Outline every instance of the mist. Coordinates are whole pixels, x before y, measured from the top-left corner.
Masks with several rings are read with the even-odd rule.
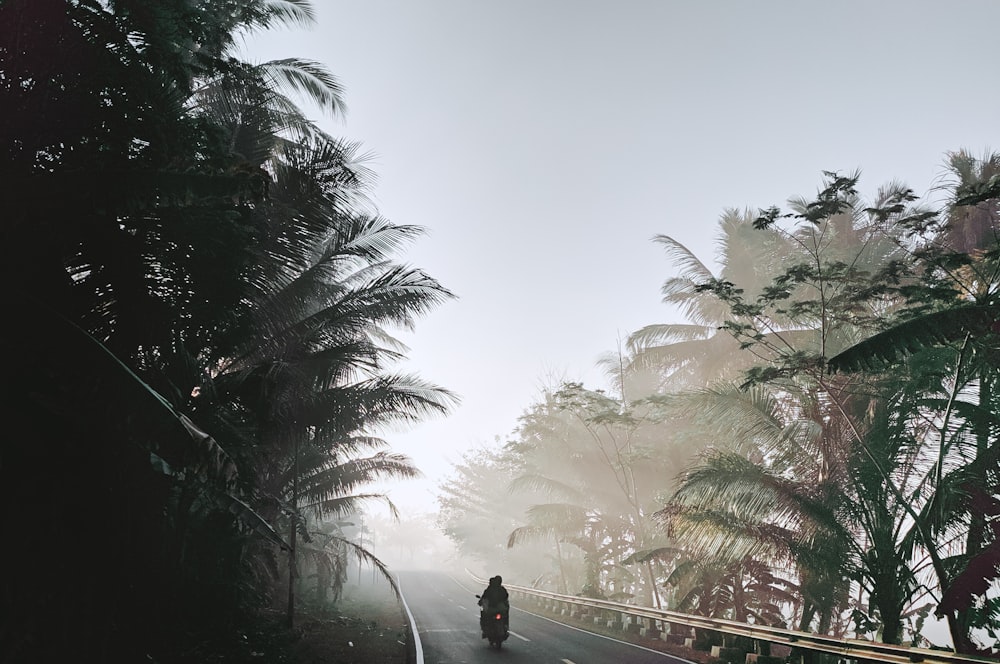
[[[701,3],[457,2],[187,2],[159,3],[10,0],[0,4],[0,162],[5,188],[2,259],[8,319],[0,334],[8,357],[0,499],[11,542],[1,589],[0,660],[199,661],[250,656],[249,634],[281,660],[293,639],[341,612],[397,609],[375,590],[406,569],[503,577],[508,583],[826,635],[995,656],[1000,623],[997,336],[1000,295],[1000,163],[995,144],[1000,5],[992,2]]]

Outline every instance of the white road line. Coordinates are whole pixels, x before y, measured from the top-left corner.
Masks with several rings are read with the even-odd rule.
[[[399,590],[399,596],[407,615],[414,643],[416,664],[424,664],[424,656],[422,650],[422,645],[414,618],[407,604],[403,594],[398,574],[397,573],[396,580],[397,587]]]
[[[564,663],[562,664],[575,664],[575,663],[568,659],[564,659],[566,658],[560,660]]]
[[[526,642],[530,642],[530,639],[526,637],[520,635],[512,631],[508,631],[508,634],[515,637],[520,639]]]
[[[678,656],[649,648],[601,634],[582,629],[523,609],[517,609],[520,611],[567,628],[573,630],[611,641],[665,657],[674,659],[693,664],[691,661]]]
[[[625,645],[668,658],[679,660],[691,664],[695,663],[674,655],[610,637],[573,626],[552,619],[514,606],[510,607],[514,611],[524,612],[528,614],[567,628]],[[449,575],[453,582],[464,590],[468,591],[468,588],[461,583],[454,576]],[[574,664],[569,660],[561,660],[569,664]],[[525,637],[514,635],[527,641]],[[513,635],[513,632],[508,632]]]

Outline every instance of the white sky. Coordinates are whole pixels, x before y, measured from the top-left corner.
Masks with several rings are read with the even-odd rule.
[[[716,221],[725,207],[761,208],[816,191],[823,170],[862,170],[861,191],[868,196],[889,180],[901,180],[923,195],[942,173],[945,152],[966,147],[978,155],[995,146],[1000,95],[995,72],[1000,58],[1000,3],[995,0],[734,1],[608,0],[314,0],[319,24],[310,30],[284,29],[253,39],[245,53],[253,62],[295,56],[326,64],[346,88],[347,118],[319,122],[332,134],[364,142],[379,180],[373,197],[381,213],[396,223],[422,225],[429,232],[401,258],[425,270],[460,297],[421,320],[415,335],[405,335],[412,361],[401,367],[460,394],[464,403],[451,415],[387,437],[396,451],[410,455],[427,478],[387,488],[403,513],[434,510],[434,489],[465,450],[506,438],[527,406],[557,377],[583,381],[590,387],[605,387],[595,361],[629,333],[647,324],[679,320],[660,300],[659,287],[673,271],[652,235],[671,234],[707,262],[713,258]]]

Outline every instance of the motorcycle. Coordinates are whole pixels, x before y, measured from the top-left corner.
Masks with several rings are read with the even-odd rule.
[[[480,623],[482,630],[482,638],[488,639],[490,647],[502,648],[502,643],[509,637],[508,626],[508,609],[486,606],[482,605],[482,599],[480,595],[476,595],[481,608]]]

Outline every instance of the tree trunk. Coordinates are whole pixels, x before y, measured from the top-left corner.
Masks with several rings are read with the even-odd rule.
[[[556,542],[557,558],[561,585],[559,592],[566,594],[568,593],[568,586],[565,574],[563,558],[559,539],[557,535]]]
[[[289,629],[294,629],[295,612],[296,553],[297,535],[297,521],[298,475],[298,437],[296,436],[293,445],[293,478],[291,506],[292,510],[289,541],[290,547],[289,555],[288,586],[287,625]]]

